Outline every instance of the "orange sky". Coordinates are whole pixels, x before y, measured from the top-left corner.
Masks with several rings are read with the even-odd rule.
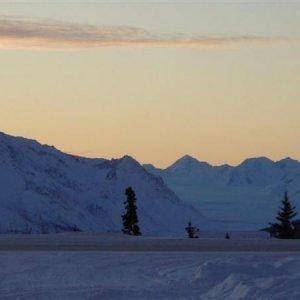
[[[298,33],[296,28],[300,7],[296,5],[293,9],[280,6],[280,10],[259,8],[249,15],[249,7],[206,7],[205,19],[209,22],[208,14],[225,22],[211,25],[215,32],[208,32],[208,26],[197,19],[205,8],[198,6],[180,11],[159,6],[151,10],[140,7],[135,8],[139,15],[122,14],[122,19],[117,22],[116,11],[127,12],[113,5],[108,11],[112,14],[102,23],[94,18],[93,9],[101,13],[102,5],[89,10],[82,9],[81,16],[75,9],[65,15],[66,20],[55,10],[39,8],[41,13],[58,20],[49,32],[49,21],[31,16],[29,10],[16,6],[15,14],[24,16],[16,18],[6,17],[14,13],[11,7],[2,7],[6,16],[0,19],[0,74],[1,78],[0,101],[0,129],[5,132],[37,139],[43,143],[52,144],[65,151],[92,157],[118,157],[128,153],[142,162],[151,162],[159,166],[166,166],[181,155],[188,154],[213,163],[228,163],[235,164],[249,156],[267,156],[274,159],[290,156],[300,160],[300,89],[299,82],[300,74]],[[59,47],[49,47],[49,40],[43,40],[41,47],[33,47],[31,40],[47,33],[57,43],[71,20],[77,34],[81,29],[81,39],[91,39],[90,31],[85,23],[88,15],[94,24],[92,39],[99,39],[105,26],[112,26],[109,38],[116,39],[115,25],[123,40],[125,28],[137,28],[134,34],[135,43],[124,48],[118,44],[107,47],[67,47],[60,42]],[[200,36],[203,41],[213,42],[216,37],[223,41],[210,47],[191,47],[185,40],[197,42]],[[151,15],[155,12],[166,17],[159,26],[151,25]],[[26,29],[30,24],[30,38],[23,39],[19,26]],[[2,20],[14,20],[5,29]],[[234,32],[233,15],[240,27]],[[168,26],[174,21],[174,35]],[[147,40],[147,45],[136,47],[140,42]],[[4,42],[12,34],[9,47]],[[264,43],[258,43],[256,38],[264,37]],[[41,21],[44,29],[41,34],[41,26],[36,24]],[[65,39],[75,39],[70,33]],[[184,33],[178,36],[180,27]],[[232,14],[230,19],[225,12]]]

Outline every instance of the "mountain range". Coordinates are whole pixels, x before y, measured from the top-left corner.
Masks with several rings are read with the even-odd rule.
[[[64,153],[52,146],[44,145],[32,140],[0,133],[0,233],[41,233],[72,231],[119,232],[121,228],[121,217],[124,205],[126,187],[130,186],[136,191],[140,227],[144,235],[183,235],[186,224],[190,220],[202,230],[250,230],[262,228],[274,219],[281,197],[286,189],[296,205],[300,206],[300,162],[287,158],[276,162],[264,157],[247,159],[238,166],[213,166],[187,155],[181,158],[166,169],[159,169],[150,164],[142,165],[130,156],[110,160],[86,158]]]
[[[152,165],[148,164],[144,166],[149,172],[161,177],[170,189],[172,189],[183,201],[192,205],[199,210],[206,217],[210,220],[214,220],[218,222],[224,222],[223,226],[230,230],[238,228],[241,230],[257,229],[267,225],[268,223],[274,220],[281,199],[285,191],[288,191],[290,197],[296,206],[300,207],[300,162],[290,158],[286,158],[276,162],[264,157],[253,158],[247,159],[239,165],[234,167],[229,165],[213,166],[205,162],[202,162],[188,155],[186,155],[167,168],[163,169],[156,168]]]
[[[183,234],[185,226],[189,219],[194,219],[205,227],[205,218],[192,206],[183,202],[175,193],[166,186],[161,178],[148,172],[135,160],[129,156],[110,160],[85,158],[66,154],[50,146],[42,145],[35,141],[19,137],[15,137],[0,133],[0,232],[43,233],[67,231],[106,231],[113,232],[121,230],[121,216],[123,211],[126,187],[131,186],[136,191],[140,227],[143,234],[152,235],[164,235]]]

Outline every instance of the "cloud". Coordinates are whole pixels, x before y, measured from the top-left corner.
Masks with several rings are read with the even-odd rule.
[[[6,17],[2,16],[0,19],[0,48],[5,49],[75,49],[96,47],[113,46],[177,46],[214,47],[227,46],[250,43],[269,43],[277,41],[284,40],[283,38],[248,36],[203,36],[176,34],[172,35],[164,34],[155,34],[140,28],[125,26],[95,26],[83,24],[69,23],[47,20],[36,20],[14,17]]]

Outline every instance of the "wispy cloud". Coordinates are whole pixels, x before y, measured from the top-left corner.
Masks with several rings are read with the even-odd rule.
[[[6,17],[2,16],[0,19],[0,48],[9,49],[75,49],[95,47],[114,46],[177,46],[214,47],[227,46],[251,43],[271,43],[285,40],[284,38],[264,37],[246,35],[244,36],[208,36],[176,34],[156,34],[140,28],[124,26],[93,26],[84,24],[68,23],[49,20],[36,20],[13,17]]]

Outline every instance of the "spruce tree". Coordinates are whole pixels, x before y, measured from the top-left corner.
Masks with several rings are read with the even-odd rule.
[[[128,187],[125,192],[125,194],[127,198],[125,202],[124,203],[125,208],[125,212],[122,216],[123,224],[123,230],[122,230],[124,234],[133,235],[137,236],[141,235],[140,229],[138,225],[138,218],[137,213],[136,198],[134,190],[130,187]]]
[[[198,238],[198,235],[197,235],[199,231],[200,230],[193,226],[192,225],[191,221],[189,221],[188,225],[185,229],[189,238]]]
[[[288,194],[289,193],[285,192],[283,200],[281,201],[282,205],[278,214],[276,218],[278,222],[276,223],[271,223],[272,228],[270,229],[275,233],[275,237],[285,239],[293,238],[295,230],[293,224],[292,225],[292,220],[297,214],[295,210],[295,206],[292,205],[289,199]]]

